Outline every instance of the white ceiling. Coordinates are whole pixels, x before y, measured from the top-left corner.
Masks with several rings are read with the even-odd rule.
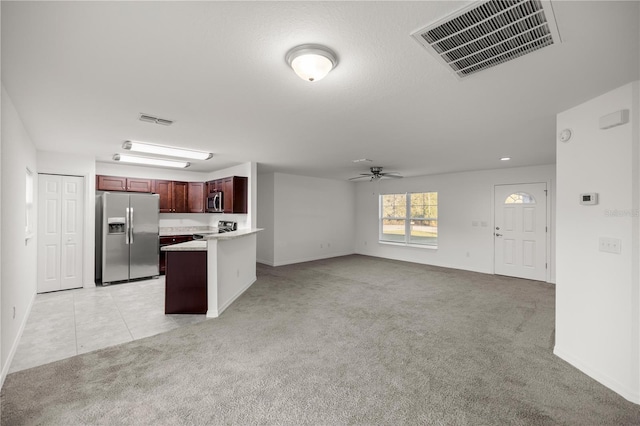
[[[443,18],[469,2],[18,2],[1,1],[2,81],[38,150],[91,154],[99,161],[109,161],[127,138],[215,152],[213,160],[193,164],[189,171],[211,171],[247,161],[257,162],[260,170],[345,179],[366,171],[373,164],[409,176],[458,171],[555,163],[555,114],[631,81],[639,79],[640,13],[639,1],[553,1],[562,43],[479,73],[461,82],[410,36],[412,32]],[[312,84],[299,79],[285,63],[284,56],[291,47],[307,43],[325,44],[338,54],[340,63],[324,80]],[[175,120],[170,128],[136,120],[140,112]],[[373,159],[372,164],[353,164],[359,158]],[[504,155],[514,159],[507,163],[498,161]]]

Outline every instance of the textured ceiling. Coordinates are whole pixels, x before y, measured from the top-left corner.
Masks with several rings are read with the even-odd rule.
[[[211,171],[246,161],[258,162],[260,170],[345,179],[368,170],[369,164],[353,164],[351,160],[365,158],[407,176],[457,171],[555,163],[555,114],[639,77],[640,10],[638,1],[557,1],[552,3],[563,42],[479,73],[461,82],[411,37],[411,33],[469,4],[460,2],[1,2],[2,81],[38,150],[93,154],[97,161],[109,161],[127,138],[215,152],[214,159],[192,165],[191,171]],[[325,44],[338,53],[340,65],[323,80],[312,84],[299,79],[285,63],[284,56],[291,47],[307,43]],[[136,120],[140,112],[175,120],[170,128]],[[513,157],[510,163],[499,162],[501,156]]]

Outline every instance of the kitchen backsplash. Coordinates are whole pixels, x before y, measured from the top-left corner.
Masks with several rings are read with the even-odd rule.
[[[219,220],[235,221],[238,225],[238,229],[242,229],[247,227],[247,215],[240,214],[236,215],[232,214],[217,214],[205,213],[201,214],[187,213],[182,214],[178,213],[159,213],[159,228],[175,228],[198,227],[216,227]]]

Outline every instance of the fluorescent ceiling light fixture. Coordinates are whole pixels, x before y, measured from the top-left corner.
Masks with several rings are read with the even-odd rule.
[[[132,151],[182,158],[201,160],[207,160],[213,157],[213,153],[208,152],[163,146],[136,141],[125,141],[122,146],[122,148]]]
[[[373,162],[372,161],[371,159],[363,158],[361,159],[352,160],[353,163],[369,162]]]
[[[180,168],[185,168],[190,166],[190,163],[185,161],[179,161],[163,159],[146,157],[134,156],[126,154],[114,154],[113,159],[112,160],[127,163],[165,167]]]
[[[338,62],[336,54],[328,48],[320,45],[310,44],[306,44],[295,47],[286,54],[285,59],[298,76],[304,80],[312,82],[322,80],[331,70],[337,66]]]
[[[507,161],[511,160],[511,157],[501,157],[500,160],[503,161]]]

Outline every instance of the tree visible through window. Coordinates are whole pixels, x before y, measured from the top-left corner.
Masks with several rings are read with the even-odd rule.
[[[390,194],[380,195],[380,241],[424,245],[437,246],[437,238],[438,234],[437,227],[438,218],[437,205],[437,192]]]

